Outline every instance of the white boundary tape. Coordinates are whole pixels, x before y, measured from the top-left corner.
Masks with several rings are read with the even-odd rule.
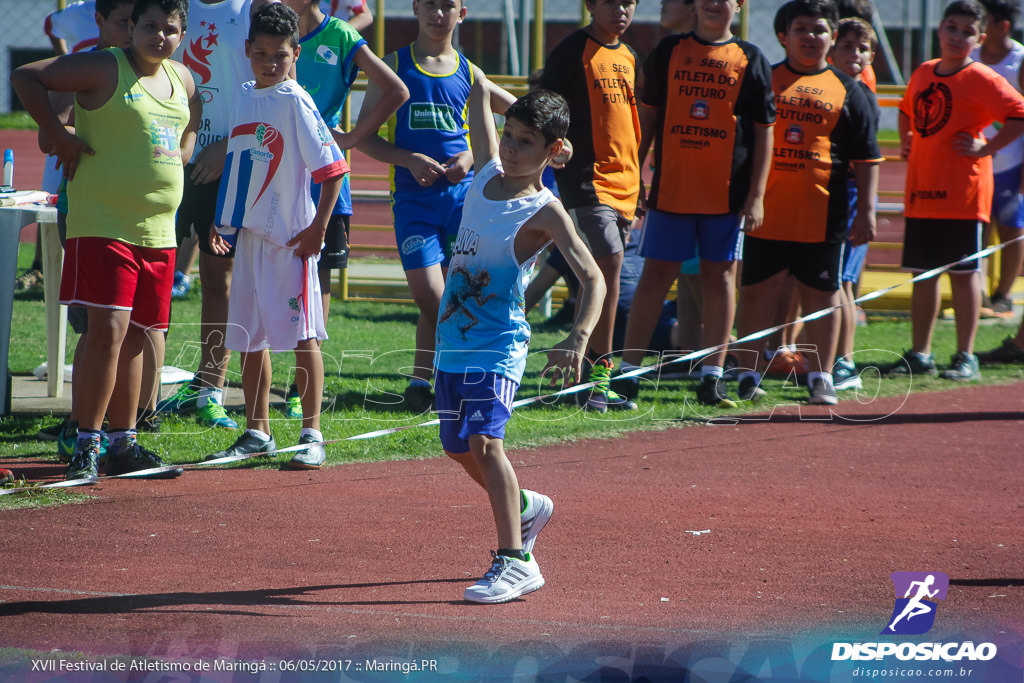
[[[198,469],[276,455],[301,450],[313,444],[303,444],[260,454],[229,456],[207,461],[154,468],[121,475],[93,477],[80,479],[54,482],[27,487],[0,489],[0,496],[23,492],[91,485],[109,479],[150,477],[180,469]],[[672,365],[698,359],[733,345],[764,338],[787,327],[826,316],[843,307],[839,305],[822,309],[785,323],[750,334],[727,344],[710,347],[675,357],[657,364],[638,368],[616,375],[616,379],[642,376]],[[1014,239],[989,247],[959,260],[934,269],[923,272],[907,280],[869,293],[854,300],[854,304],[877,299],[898,288],[941,275],[959,264],[986,257],[1013,243],[1024,240],[1024,233]],[[425,422],[373,431],[344,438],[321,441],[320,445],[329,445],[343,442],[376,438],[415,428],[439,425],[440,419],[432,419]],[[554,392],[514,401],[512,407],[517,408],[581,392],[595,386],[596,382],[586,382]]]

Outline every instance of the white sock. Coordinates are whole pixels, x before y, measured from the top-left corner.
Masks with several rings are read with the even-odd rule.
[[[300,432],[300,438],[308,435],[314,437],[315,441],[320,442],[324,441],[323,434],[318,430],[310,428],[302,428]]]
[[[197,407],[203,407],[212,402],[219,405],[223,405],[223,389],[204,387],[200,391],[197,400]]]
[[[259,430],[251,429],[247,429],[246,432],[256,437],[261,441],[265,443],[270,441],[270,435]]]
[[[824,380],[829,387],[834,387],[832,374],[824,372],[809,372],[808,374],[807,381],[809,386],[813,386],[814,382],[819,378]]]
[[[701,377],[702,379],[707,376],[713,376],[720,379],[723,377],[723,368],[720,366],[714,366],[704,365],[701,369]]]

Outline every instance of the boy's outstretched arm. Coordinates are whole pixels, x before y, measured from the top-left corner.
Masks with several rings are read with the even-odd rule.
[[[366,45],[362,45],[357,51],[354,59],[355,63],[367,76],[374,89],[375,95],[372,102],[369,97],[369,89],[361,107],[356,123],[349,132],[344,132],[337,129],[331,131],[340,149],[345,150],[356,146],[369,137],[376,136],[380,128],[388,119],[409,97],[409,90],[395,72],[384,62],[370,51]]]
[[[879,163],[872,161],[854,161],[853,166],[855,182],[857,189],[857,199],[856,214],[851,229],[849,237],[854,246],[865,244],[875,239],[876,233],[876,201],[878,189],[879,171]]]
[[[498,139],[494,120],[491,100],[492,88],[501,89],[496,87],[485,77],[481,76],[474,81],[468,105],[468,119],[474,168],[478,172],[488,163],[498,156]]]
[[[555,385],[559,378],[563,387],[582,379],[582,362],[590,336],[599,319],[606,293],[604,278],[590,251],[578,236],[571,220],[560,202],[551,202],[538,213],[537,218],[543,220],[543,226],[568,263],[580,283],[576,319],[568,336],[549,351],[547,364],[542,371],[543,377],[551,370],[557,368],[559,373],[552,372],[551,385]]]

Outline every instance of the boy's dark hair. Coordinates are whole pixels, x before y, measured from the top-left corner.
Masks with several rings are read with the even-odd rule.
[[[176,13],[180,16],[181,27],[183,31],[187,29],[187,24],[189,4],[188,0],[136,0],[130,16],[133,23],[137,24],[140,17],[152,6],[156,6],[169,16]]]
[[[112,11],[123,5],[130,5],[134,6],[136,0],[96,0],[95,5],[95,11],[105,18],[109,18]]]
[[[836,40],[837,42],[849,34],[854,34],[857,39],[869,42],[871,46],[872,51],[877,51],[878,47],[878,43],[877,36],[872,26],[866,21],[858,17],[850,17],[840,20],[836,33]]]
[[[528,89],[532,91],[537,89],[540,85],[541,80],[543,76],[543,68],[537,68],[528,75],[527,80]]]
[[[505,112],[505,119],[514,119],[527,126],[539,131],[548,145],[565,136],[569,125],[569,107],[566,101],[561,95],[545,89],[539,89],[528,93],[515,101]]]
[[[833,0],[790,0],[777,10],[774,22],[774,29],[776,34],[786,34],[795,19],[799,17],[809,17],[813,19],[825,18],[832,32],[836,30],[839,21],[837,8]]]
[[[1012,29],[1015,25],[1020,13],[1020,8],[1016,0],[980,0],[989,17],[997,22],[1008,21]]]
[[[871,0],[837,0],[836,4],[839,14],[840,19],[854,17],[858,17],[865,20],[870,24],[873,19],[874,7]]]
[[[272,3],[259,8],[251,17],[248,39],[251,43],[256,36],[264,35],[290,38],[292,47],[299,46],[299,35],[298,31],[299,17],[292,9],[282,3]]]
[[[985,25],[986,13],[985,7],[980,3],[975,0],[955,0],[945,7],[942,18],[944,20],[951,16],[964,16],[969,17],[978,24],[983,31]]]

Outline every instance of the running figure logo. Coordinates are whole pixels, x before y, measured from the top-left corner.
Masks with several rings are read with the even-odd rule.
[[[896,596],[894,611],[888,625],[880,634],[921,635],[932,629],[937,609],[937,600],[945,600],[948,589],[949,579],[947,575],[941,572],[893,572],[891,576]]]

